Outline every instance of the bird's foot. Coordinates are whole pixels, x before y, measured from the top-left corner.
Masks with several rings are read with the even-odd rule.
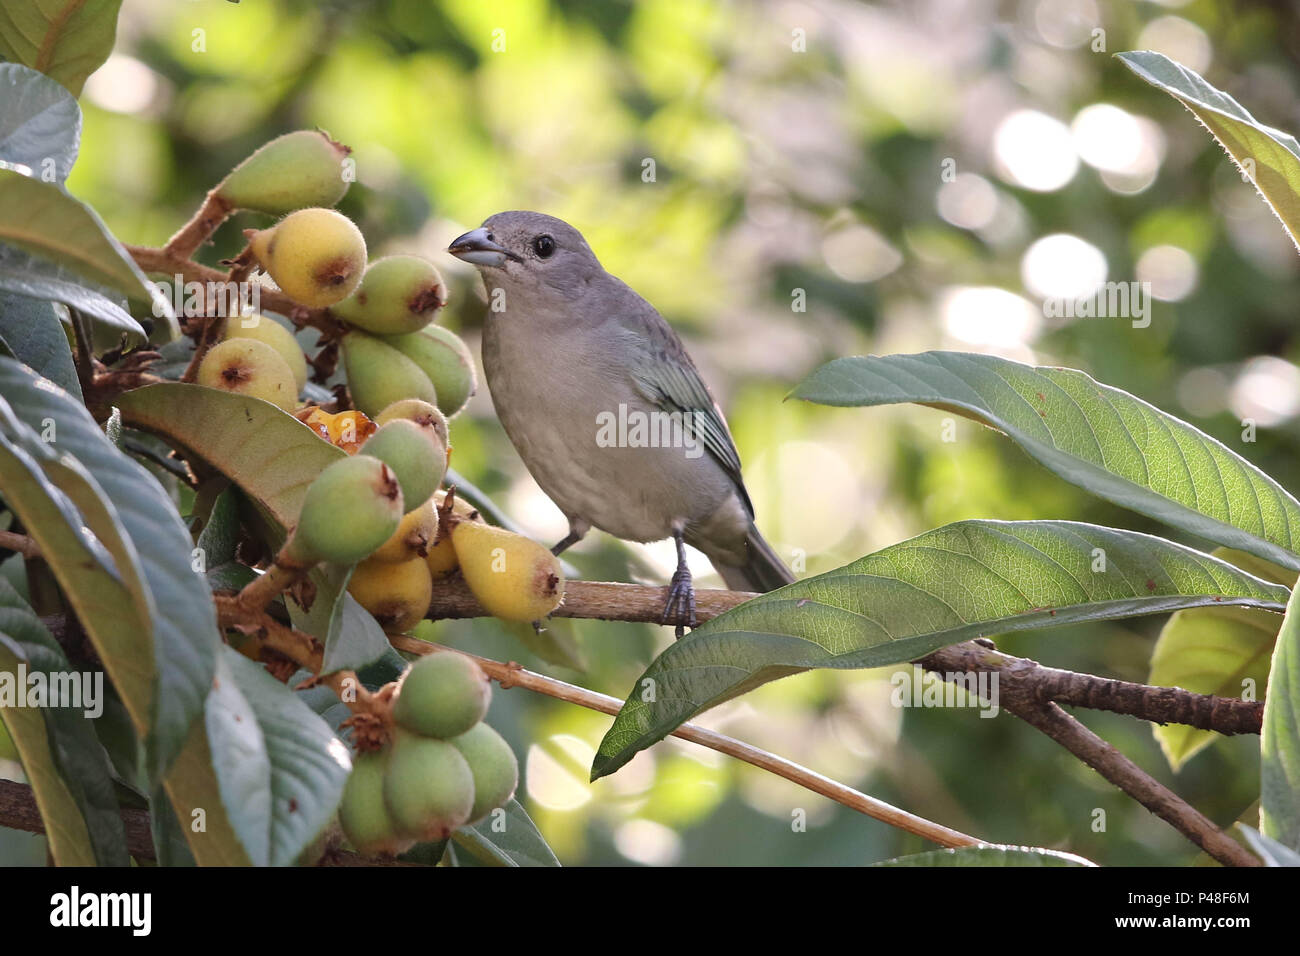
[[[662,624],[675,623],[675,638],[681,640],[687,627],[694,629],[697,625],[695,593],[690,571],[680,566],[671,578],[666,604],[661,619]]]

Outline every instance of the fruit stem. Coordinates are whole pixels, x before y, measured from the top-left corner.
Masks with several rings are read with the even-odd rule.
[[[234,599],[240,609],[248,613],[261,614],[274,598],[291,587],[311,570],[315,563],[301,561],[290,552],[290,543],[280,550],[270,568],[244,587]]]
[[[231,214],[235,208],[230,202],[219,195],[215,187],[207,195],[204,202],[187,223],[170,238],[162,250],[167,256],[182,260],[189,259],[194,253]]]
[[[208,283],[224,284],[231,281],[231,274],[193,261],[183,256],[176,255],[163,248],[126,245],[126,249],[142,271],[172,279],[179,274],[184,283],[198,282],[206,288]],[[259,291],[261,309],[289,317],[297,327],[311,327],[320,331],[327,340],[334,341],[341,337],[345,330],[343,324],[332,316],[328,309],[315,309],[303,307],[277,289],[262,286]],[[188,332],[193,337],[198,330]]]

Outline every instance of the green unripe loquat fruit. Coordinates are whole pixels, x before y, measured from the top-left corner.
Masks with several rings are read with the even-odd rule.
[[[396,335],[415,331],[428,325],[445,301],[445,287],[436,267],[428,260],[412,255],[394,255],[375,260],[367,267],[360,284],[352,294],[331,309],[335,316],[351,325],[379,335]]]
[[[352,331],[343,337],[341,346],[346,377],[354,405],[369,417],[375,418],[380,411],[398,401],[414,398],[436,405],[436,391],[427,376],[413,361],[375,337],[362,332]]]
[[[332,140],[322,131],[300,130],[285,134],[265,144],[235,167],[214,190],[215,195],[230,207],[281,215],[305,207],[334,205],[344,196],[350,183],[343,176],[343,162],[350,152],[350,148]]]
[[[497,731],[486,723],[480,722],[465,733],[448,741],[466,758],[474,780],[475,798],[468,823],[476,823],[493,810],[505,804],[514,795],[518,782],[518,760],[508,744]]]
[[[398,419],[381,426],[361,447],[361,453],[373,456],[386,463],[396,475],[403,492],[403,500],[413,509],[428,501],[440,484],[446,468],[446,447],[430,439],[430,434],[413,421]]]
[[[359,754],[346,781],[338,812],[340,824],[349,841],[363,854],[379,854],[396,855],[411,847],[415,841],[401,836],[384,800],[384,783],[388,751]]]
[[[467,822],[474,803],[474,781],[469,766],[458,750],[446,742],[399,730],[392,745],[384,777],[384,800],[391,816],[401,833],[423,840],[445,839],[456,829]]]
[[[426,375],[434,385],[440,410],[449,418],[458,413],[477,389],[477,378],[472,356],[467,346],[456,334],[440,326],[430,325],[418,331],[404,335],[385,336],[383,340],[411,359]]]
[[[448,739],[464,733],[481,720],[487,712],[491,698],[490,684],[486,675],[472,659],[452,651],[441,651],[423,657],[410,667],[402,679],[394,707],[394,719],[401,727],[424,736]]]
[[[379,459],[362,453],[333,462],[315,477],[307,491],[297,525],[286,547],[290,555],[300,561],[327,561],[350,565],[362,560],[383,545],[394,534],[404,512],[401,488],[392,470]]]

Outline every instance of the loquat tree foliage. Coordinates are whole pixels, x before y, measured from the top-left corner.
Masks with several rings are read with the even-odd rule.
[[[112,18],[91,16],[68,27],[95,57],[36,65],[19,50],[0,69],[0,427],[0,548],[12,553],[0,582],[0,692],[0,713],[29,783],[0,789],[0,811],[33,800],[57,865],[315,865],[359,854],[374,861],[556,865],[558,861],[518,800],[517,755],[486,720],[494,680],[616,715],[589,770],[595,780],[672,733],[734,755],[951,850],[892,863],[1087,865],[1078,855],[994,844],[919,818],[688,722],[708,709],[782,677],[817,668],[871,668],[913,662],[949,681],[974,672],[999,674],[1003,707],[1047,734],[1224,864],[1295,865],[1300,848],[1300,633],[1291,591],[1300,567],[1300,502],[1227,445],[1132,395],[1077,372],[958,352],[836,358],[793,387],[794,399],[842,408],[916,402],[993,427],[1055,477],[1208,543],[1202,551],[1160,536],[1066,520],[961,520],[764,595],[701,592],[698,628],[660,653],[619,702],[522,668],[437,646],[413,634],[427,617],[495,616],[559,663],[575,663],[545,624],[550,616],[656,621],[662,589],[576,579],[548,550],[518,533],[454,471],[455,417],[477,388],[473,355],[438,319],[449,293],[433,262],[407,255],[369,259],[364,233],[335,208],[354,177],[348,148],[319,130],[297,130],[262,145],[201,199],[191,220],[162,248],[127,246],[63,185],[80,146],[79,87],[112,47]],[[1061,703],[1116,711],[1157,723],[1170,763],[1183,762],[1217,734],[1259,733],[1261,744],[1260,817],[1227,834],[1064,713]],[[1154,53],[1125,53],[1119,61],[1187,106],[1249,174],[1288,232],[1300,236],[1300,146],[1176,63]],[[1044,669],[996,650],[993,636],[1170,612],[1146,686]],[[56,695],[30,706],[30,690],[74,673],[102,675],[106,701],[99,714]],[[204,243],[234,215],[258,222],[240,254],[217,265],[200,262]],[[147,814],[151,839],[131,841],[123,819]],[[1242,697],[1241,675],[1253,667],[1263,700]],[[29,33],[57,29],[33,13]],[[318,333],[305,354],[301,330]]]

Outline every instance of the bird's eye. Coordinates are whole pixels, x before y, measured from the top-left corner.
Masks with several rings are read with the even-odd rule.
[[[548,235],[542,235],[535,238],[532,243],[534,251],[541,258],[549,258],[555,251],[555,243],[552,237]]]

